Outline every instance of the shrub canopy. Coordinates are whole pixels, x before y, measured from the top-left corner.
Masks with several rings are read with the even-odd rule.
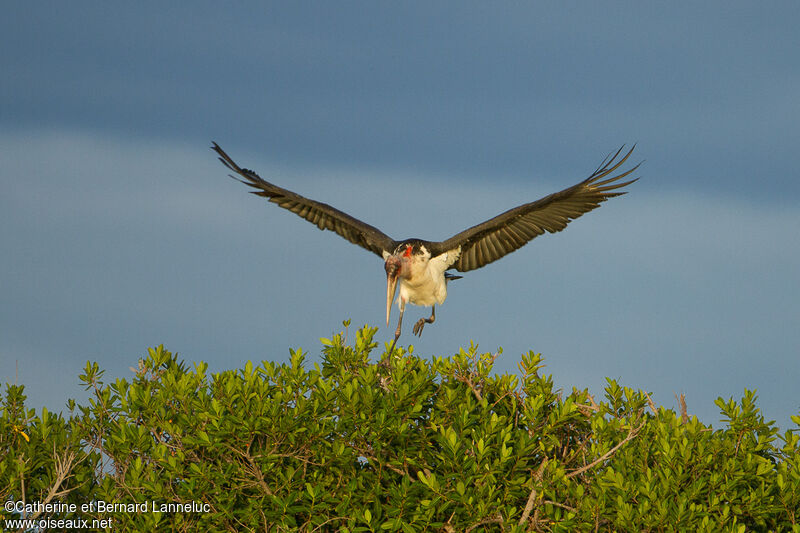
[[[448,358],[423,359],[399,349],[370,364],[376,329],[364,326],[349,346],[344,333],[323,341],[322,364],[306,368],[302,350],[292,351],[288,364],[248,362],[243,369],[208,375],[206,363],[187,364],[161,346],[149,350],[132,379],[106,380],[97,363],[88,363],[80,379],[93,394],[86,406],[69,401],[69,417],[26,409],[23,386],[6,385],[0,421],[0,497],[5,502],[27,502],[4,507],[3,519],[82,520],[113,530],[240,531],[671,531],[800,531],[800,438],[794,429],[780,435],[773,422],[766,422],[756,406],[754,392],[746,390],[741,401],[717,399],[726,427],[716,430],[685,414],[654,405],[648,394],[608,380],[604,399],[596,400],[585,390],[555,391],[552,377],[541,373],[542,357],[530,351],[520,358],[518,375],[492,375],[492,365],[498,354],[479,353],[474,345]]]

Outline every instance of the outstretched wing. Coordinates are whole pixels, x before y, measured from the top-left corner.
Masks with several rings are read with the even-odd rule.
[[[596,208],[605,200],[626,193],[617,190],[634,182],[639,178],[619,183],[619,181],[638,169],[638,164],[631,169],[609,178],[607,176],[617,170],[633,152],[633,148],[615,163],[622,151],[622,147],[611,157],[607,157],[589,178],[573,186],[530,203],[519,206],[464,231],[443,242],[431,243],[434,255],[461,247],[459,259],[450,267],[462,272],[473,270],[484,266],[520,248],[545,231],[553,233],[563,230],[569,222]]]
[[[361,221],[327,204],[312,200],[272,184],[264,180],[253,171],[239,167],[217,144],[213,143],[212,149],[216,151],[220,160],[229,169],[242,177],[230,176],[255,189],[252,193],[267,198],[273,203],[296,214],[314,224],[321,230],[332,230],[350,242],[374,253],[383,258],[383,252],[392,252],[398,243],[376,228]]]

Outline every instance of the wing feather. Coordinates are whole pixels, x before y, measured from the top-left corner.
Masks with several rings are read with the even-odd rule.
[[[461,272],[473,270],[484,266],[520,248],[536,237],[546,232],[554,233],[563,230],[569,222],[598,207],[604,200],[626,193],[620,189],[638,180],[620,181],[638,168],[639,164],[626,171],[610,177],[629,157],[633,151],[635,145],[621,159],[617,160],[622,151],[622,147],[612,156],[606,157],[597,169],[585,180],[573,186],[530,203],[519,206],[464,231],[445,241],[430,244],[434,255],[460,247],[462,253],[452,267]]]
[[[219,155],[219,159],[227,168],[242,177],[230,176],[233,178],[255,189],[252,193],[266,198],[271,202],[294,213],[315,225],[321,230],[328,230],[333,231],[350,242],[383,257],[383,251],[392,252],[399,243],[395,241],[376,228],[361,221],[329,205],[306,198],[293,192],[277,186],[264,180],[252,171],[240,167],[214,142],[212,148]]]

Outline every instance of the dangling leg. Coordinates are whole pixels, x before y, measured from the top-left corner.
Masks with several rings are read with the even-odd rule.
[[[395,337],[393,342],[388,352],[389,355],[391,355],[398,339],[401,333],[401,327],[403,318],[404,310],[404,306],[405,308],[404,302],[401,301],[399,316],[398,324],[395,333]]]
[[[415,324],[413,328],[413,334],[420,336],[422,332],[423,328],[426,323],[433,323],[435,320],[435,305],[433,305],[432,310],[432,315],[428,318],[420,318]]]

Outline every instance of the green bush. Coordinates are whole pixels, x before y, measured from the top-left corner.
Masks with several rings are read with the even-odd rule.
[[[800,531],[800,439],[794,430],[782,434],[756,409],[754,393],[746,390],[741,402],[716,400],[728,427],[715,430],[686,414],[655,406],[648,395],[608,380],[604,401],[597,401],[585,390],[555,391],[551,376],[541,375],[542,357],[531,352],[522,356],[518,375],[491,375],[496,354],[479,354],[474,345],[449,358],[422,359],[409,352],[370,363],[376,328],[363,327],[350,347],[342,334],[323,340],[323,364],[306,369],[302,351],[292,351],[289,364],[247,363],[244,369],[208,375],[204,362],[190,366],[160,346],[141,359],[135,378],[105,381],[97,363],[89,363],[80,378],[93,395],[85,407],[70,401],[70,418],[25,409],[23,387],[7,385],[0,420],[0,495],[4,502],[50,503],[50,508],[4,508],[3,519],[69,520],[106,530],[265,531]]]

